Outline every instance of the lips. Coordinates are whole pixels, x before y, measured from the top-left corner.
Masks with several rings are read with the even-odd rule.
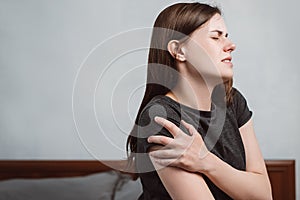
[[[221,62],[225,64],[230,67],[233,67],[232,61],[231,63],[232,57],[230,56],[228,57],[227,57],[221,60]]]
[[[230,63],[232,59],[232,57],[230,56],[228,57],[227,57],[221,60],[221,62]]]

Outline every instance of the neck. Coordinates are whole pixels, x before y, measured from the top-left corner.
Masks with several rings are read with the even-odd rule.
[[[168,96],[176,101],[180,103],[196,109],[206,111],[210,111],[211,109],[211,99],[212,93],[214,88],[218,83],[212,80],[208,80],[204,81],[204,79],[197,73],[189,73],[185,71],[181,70],[179,74],[178,81],[176,85],[167,95]]]
[[[192,79],[188,80],[181,78],[180,78],[177,85],[172,89],[173,90],[166,95],[180,103],[199,110],[210,111],[211,109],[211,97],[212,91],[214,87],[210,86],[212,87],[206,85],[203,79],[201,80],[203,81],[197,80],[197,81]]]

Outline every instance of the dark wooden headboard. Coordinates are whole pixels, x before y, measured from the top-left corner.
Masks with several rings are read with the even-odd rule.
[[[49,161],[33,160],[2,160],[0,163],[0,180],[10,179],[15,178],[36,178],[59,177],[67,177],[80,176],[111,170],[118,169],[118,171],[124,171],[127,165],[127,160],[105,161],[101,162],[97,161],[75,161],[53,160]],[[295,200],[296,195],[295,188],[295,160],[266,160],[266,164],[272,187],[273,195],[273,200]],[[130,175],[134,177],[134,173]]]
[[[127,164],[127,160],[122,160],[102,161],[102,162],[94,160],[51,160],[0,160],[0,180],[10,179],[15,178],[39,178],[62,177],[69,177],[82,176],[91,174],[101,172],[118,169],[117,171],[125,171]]]
[[[266,164],[268,172],[272,187],[273,199],[276,200],[295,200],[296,198],[295,183],[295,160],[266,160]]]

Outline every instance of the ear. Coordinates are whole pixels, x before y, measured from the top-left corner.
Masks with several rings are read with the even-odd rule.
[[[172,56],[174,58],[179,61],[183,62],[187,60],[186,59],[184,53],[183,47],[180,45],[178,40],[171,40],[170,42],[169,40],[167,47],[169,52]]]

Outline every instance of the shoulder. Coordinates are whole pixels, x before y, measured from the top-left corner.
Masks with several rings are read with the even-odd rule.
[[[244,124],[250,119],[252,115],[252,111],[249,109],[247,101],[243,94],[236,88],[234,87],[232,88],[233,96],[232,107],[236,118],[238,123],[238,127],[240,127]]]
[[[244,98],[244,96],[240,90],[235,87],[232,87],[232,90],[233,96],[235,99]]]
[[[236,107],[240,105],[241,104],[247,103],[247,101],[245,97],[240,90],[234,87],[232,87],[232,93],[233,101],[233,105]]]
[[[138,117],[137,122],[135,126],[135,133],[138,139],[138,145],[137,143],[138,152],[148,152],[148,149],[155,144],[151,143],[148,143],[147,138],[152,135],[162,135],[172,137],[172,135],[164,128],[158,124],[154,121],[154,117],[158,116],[167,119],[172,122],[178,126],[180,125],[180,116],[177,109],[176,102],[172,102],[168,97],[162,96],[156,96],[147,104]]]
[[[175,123],[180,121],[180,108],[176,102],[172,100],[168,97],[161,95],[154,97],[145,107],[141,112],[139,119],[139,124],[142,125],[146,125],[150,123],[154,118],[154,117],[159,116],[168,119],[173,122]]]

